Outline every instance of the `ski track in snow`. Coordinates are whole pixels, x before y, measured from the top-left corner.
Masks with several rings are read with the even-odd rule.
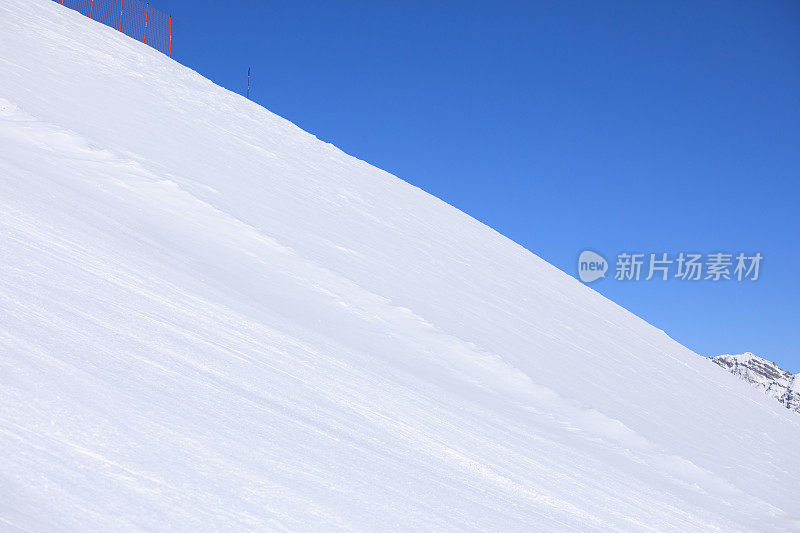
[[[800,422],[766,397],[488,228],[433,197],[320,141],[254,104],[222,89],[147,47],[47,0],[9,0],[0,7],[0,385],[0,524],[20,530],[330,530],[784,530],[799,529]]]

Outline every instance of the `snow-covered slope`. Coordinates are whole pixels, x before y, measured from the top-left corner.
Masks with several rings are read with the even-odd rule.
[[[781,369],[776,363],[768,361],[749,352],[748,352],[740,355],[723,355],[711,357],[712,361],[774,398],[789,409],[800,413],[800,380],[797,375]]]
[[[42,531],[140,529],[172,530],[355,529],[494,530],[772,530],[800,528],[800,418],[722,369],[475,220],[409,184],[351,157],[145,46],[48,0],[4,0],[0,5],[0,492],[2,528]]]

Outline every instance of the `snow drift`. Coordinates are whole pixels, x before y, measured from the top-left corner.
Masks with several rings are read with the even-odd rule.
[[[800,527],[800,418],[750,386],[467,215],[385,172],[361,162],[151,49],[49,0],[5,0],[0,6],[0,488],[0,524],[10,530],[223,529],[627,530],[788,529]]]

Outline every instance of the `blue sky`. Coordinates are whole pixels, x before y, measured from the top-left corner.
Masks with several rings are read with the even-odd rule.
[[[758,282],[598,281],[591,286],[702,355],[753,351],[795,372],[800,371],[800,281],[800,215],[800,4],[794,1],[697,2],[573,1],[512,2],[258,1],[155,0],[153,6],[173,13],[175,58],[223,86],[243,93],[248,66],[253,68],[253,99],[322,139],[420,187],[486,223],[574,276],[578,254],[589,247],[614,262],[618,252],[667,253],[760,252],[764,257]]]

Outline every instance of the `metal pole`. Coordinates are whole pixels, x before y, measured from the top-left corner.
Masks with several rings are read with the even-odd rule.
[[[146,39],[148,22],[149,10],[149,2],[147,2],[146,5],[146,13],[144,29],[144,34],[143,43],[147,44],[146,43]]]
[[[119,27],[119,31],[122,31],[122,22],[123,12],[124,0],[121,0],[120,3],[120,16]]]
[[[171,59],[172,41],[172,18],[170,13],[169,18],[169,29],[170,33],[169,40],[170,38],[169,47],[169,56]]]
[[[247,91],[246,96],[249,100],[250,86],[251,69],[249,66],[248,70],[247,85]]]
[[[90,19],[92,18],[93,12],[93,8],[94,0],[91,1],[90,12]],[[63,3],[63,0],[62,1]]]

